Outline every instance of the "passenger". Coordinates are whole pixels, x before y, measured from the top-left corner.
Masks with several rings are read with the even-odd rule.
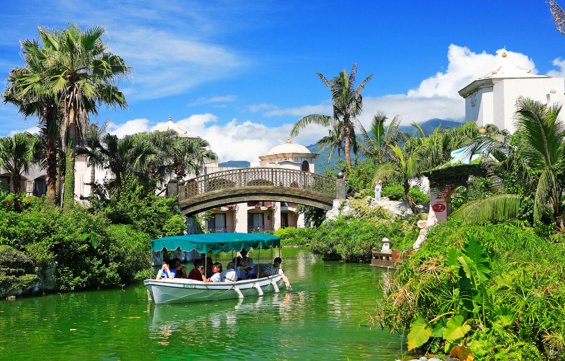
[[[162,264],[162,267],[159,271],[156,277],[157,281],[158,280],[162,278],[167,278],[171,279],[175,277],[175,276],[171,270],[170,271],[170,267],[168,263],[168,260],[164,260]]]
[[[237,279],[240,279],[240,273],[241,257],[237,256],[239,257],[234,257],[232,261],[235,265],[236,275],[237,275]]]
[[[204,271],[204,267],[202,264],[202,260],[200,259],[195,259],[193,263],[194,264],[194,268],[190,271],[188,275],[188,279],[190,279],[200,281],[204,281],[204,274],[203,276]]]
[[[249,279],[256,278],[254,274],[253,265],[254,267],[253,259],[249,257],[247,257],[248,251],[244,250],[240,251],[241,256],[240,277],[242,279]]]
[[[222,281],[221,276],[222,267],[220,263],[214,263],[212,267],[212,271],[213,273],[211,277],[206,279],[206,282],[220,282]]]
[[[213,266],[213,262],[211,257],[209,256],[207,256],[205,266],[206,267],[205,272],[205,276],[207,279],[212,276],[213,272],[212,270]]]
[[[172,265],[173,265],[172,269],[176,272],[175,277],[176,278],[187,278],[186,272],[186,268],[184,265],[183,267],[179,258],[174,258],[172,261]]]
[[[287,288],[287,289],[291,289],[291,286],[289,281],[287,277],[285,276],[284,271],[281,267],[282,260],[280,257],[276,257],[274,260],[272,265],[269,265],[261,275],[261,277],[264,277],[276,275],[280,275],[283,280],[284,281]]]
[[[234,262],[229,262],[227,265],[227,269],[221,272],[221,278],[222,282],[233,282],[237,281],[237,274],[235,268],[234,270],[235,264]]]

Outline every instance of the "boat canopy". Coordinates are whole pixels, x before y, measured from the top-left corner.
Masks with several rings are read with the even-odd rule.
[[[264,249],[280,247],[280,237],[269,234],[253,233],[207,233],[203,234],[196,234],[177,236],[171,236],[158,239],[151,241],[151,252],[157,252],[163,250],[173,251],[178,248],[186,252],[194,250],[200,253],[214,252],[213,253],[237,251],[255,249],[261,248]]]

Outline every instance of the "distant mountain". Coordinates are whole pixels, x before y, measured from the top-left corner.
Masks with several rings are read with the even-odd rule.
[[[240,161],[230,160],[232,161],[228,161],[220,163],[219,164],[220,167],[236,167],[245,168],[250,167],[250,162],[248,161]]]
[[[455,128],[461,126],[463,123],[455,121],[435,118],[417,124],[421,127],[425,134],[427,136],[432,133],[437,127],[441,125],[441,129],[446,127]],[[400,126],[400,131],[410,134],[412,136],[418,136],[419,134],[418,130],[414,127],[410,125]]]

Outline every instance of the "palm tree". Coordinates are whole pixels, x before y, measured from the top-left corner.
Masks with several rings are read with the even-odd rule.
[[[516,119],[519,129],[519,133],[523,138],[524,143],[523,152],[531,167],[541,172],[538,177],[534,203],[534,220],[539,222],[546,211],[550,213],[558,228],[563,229],[562,195],[564,186],[562,179],[565,172],[565,139],[565,129],[562,122],[557,119],[562,107],[548,107],[540,102],[525,98],[520,98],[517,103]]]
[[[48,91],[48,86],[40,80],[41,75],[45,70],[42,62],[28,53],[24,58],[26,66],[22,68],[13,68],[6,80],[8,84],[2,95],[3,104],[10,103],[18,107],[19,113],[23,115],[27,118],[31,116],[37,116],[46,142],[46,152],[47,174],[46,179],[48,196],[51,202],[55,204],[57,193],[56,189],[57,177],[57,155],[58,151],[57,146],[59,134],[58,127],[61,111],[60,107],[58,106],[56,97]]]
[[[14,202],[15,211],[20,213],[22,209],[21,184],[23,174],[29,171],[30,166],[37,161],[37,148],[40,143],[39,137],[26,133],[18,133],[11,137],[6,137],[0,138],[0,167],[8,171],[11,175],[10,180],[15,195]]]
[[[346,70],[341,71],[337,76],[328,81],[321,73],[316,73],[322,81],[330,90],[332,95],[333,115],[313,114],[302,118],[296,122],[291,132],[291,137],[297,136],[302,129],[311,124],[318,124],[327,127],[331,127],[335,133],[337,128],[341,129],[336,133],[343,137],[346,164],[351,168],[351,157],[350,153],[353,140],[356,137],[354,127],[354,120],[362,111],[362,91],[368,81],[372,78],[373,74],[369,75],[356,89],[355,86],[357,67],[354,63],[350,74],[348,75]]]
[[[392,152],[390,161],[382,164],[377,168],[373,177],[372,184],[373,185],[380,180],[395,177],[400,178],[404,191],[404,196],[414,214],[418,214],[419,212],[416,206],[411,198],[409,193],[410,189],[409,181],[418,175],[418,169],[419,155],[416,151],[409,154],[404,153],[400,147],[396,145],[391,145],[390,149]]]
[[[90,125],[86,135],[86,147],[92,151],[85,154],[84,148],[77,149],[77,155],[83,154],[87,155],[88,163],[91,167],[91,181],[90,196],[92,197],[94,194],[94,189],[93,184],[95,183],[96,171],[96,167],[101,167],[103,162],[102,155],[97,151],[97,147],[104,134],[107,132],[108,128],[109,118],[100,127],[98,122],[91,124]]]
[[[396,145],[398,141],[403,140],[403,133],[399,131],[400,122],[400,118],[396,115],[385,130],[384,124],[388,118],[384,113],[379,113],[373,117],[373,118],[369,132],[360,123],[359,126],[363,142],[361,145],[361,150],[366,157],[372,160],[375,165],[383,163],[383,160],[386,160],[391,146]]]
[[[104,27],[95,27],[84,32],[76,24],[71,24],[68,28],[62,31],[39,28],[40,36],[43,47],[36,41],[27,40],[22,42],[25,56],[35,57],[44,64],[44,70],[38,78],[39,83],[48,84],[48,92],[56,96],[64,110],[64,117],[60,128],[63,146],[66,147],[66,161],[64,206],[68,207],[74,203],[74,167],[75,153],[74,146],[83,141],[89,122],[89,114],[97,114],[97,104],[115,107],[127,107],[124,95],[115,84],[120,80],[126,77],[131,70],[120,57],[109,52],[106,45],[101,38],[105,31]]]
[[[197,139],[192,139],[180,137],[177,137],[174,142],[170,152],[172,163],[172,167],[176,176],[179,180],[183,178],[188,174],[193,173],[198,176],[201,169],[203,167],[206,160],[210,160],[214,161],[218,159],[217,155],[213,151],[209,150],[209,143],[205,140],[199,138]]]

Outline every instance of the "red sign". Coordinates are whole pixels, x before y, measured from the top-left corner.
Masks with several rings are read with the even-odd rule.
[[[446,210],[446,206],[443,204],[434,204],[432,207],[433,211],[436,212],[442,212]]]

